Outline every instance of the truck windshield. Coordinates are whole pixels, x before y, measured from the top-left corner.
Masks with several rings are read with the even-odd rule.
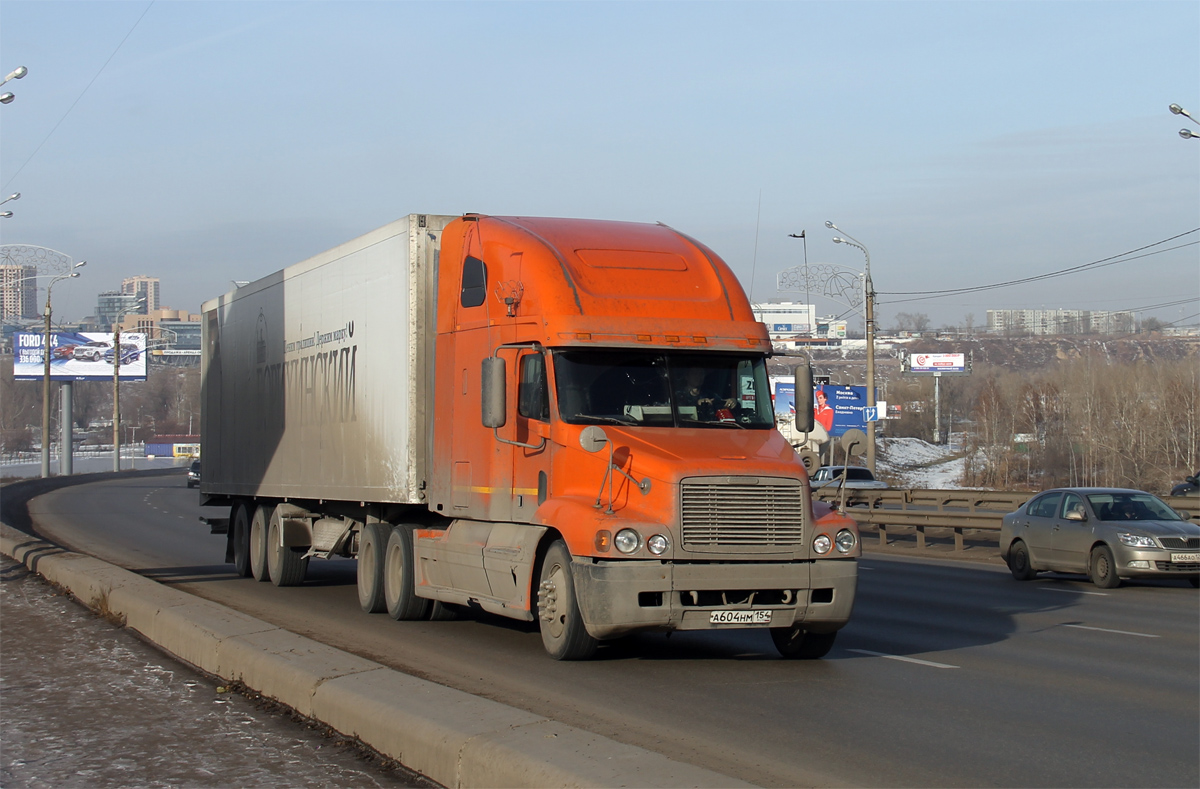
[[[692,427],[738,429],[774,427],[774,415],[769,393],[764,356],[717,353],[668,353],[630,350],[612,351],[573,351],[554,352],[554,364],[557,398],[561,419],[570,424],[624,424],[663,427]]]

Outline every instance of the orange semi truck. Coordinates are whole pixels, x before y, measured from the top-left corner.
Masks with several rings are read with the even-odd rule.
[[[403,620],[446,617],[471,608],[538,623],[546,650],[556,659],[588,659],[602,641],[639,631],[767,628],[782,656],[814,659],[827,653],[854,607],[860,539],[853,521],[812,500],[804,467],[775,425],[766,367],[771,345],[730,268],[705,245],[664,225],[566,219],[414,214],[204,304],[201,504],[228,508],[230,516],[209,521],[227,538],[227,557],[241,574],[282,586],[302,584],[310,558],[357,557],[358,596],[363,610]]]

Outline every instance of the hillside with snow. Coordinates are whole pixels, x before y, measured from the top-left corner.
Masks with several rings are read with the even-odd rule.
[[[935,445],[917,438],[880,438],[876,461],[878,476],[895,488],[928,489],[955,489],[963,487],[962,482],[965,458],[962,454],[942,445]]]

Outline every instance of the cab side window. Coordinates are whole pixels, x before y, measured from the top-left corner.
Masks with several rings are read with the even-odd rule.
[[[487,285],[487,274],[486,265],[481,259],[471,256],[467,256],[463,264],[460,303],[462,307],[476,307],[482,305],[486,299]]]
[[[531,353],[520,358],[520,377],[518,387],[518,414],[524,417],[545,421],[549,420],[548,390],[544,357],[539,353]]]

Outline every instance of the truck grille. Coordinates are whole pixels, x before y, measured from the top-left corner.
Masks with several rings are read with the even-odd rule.
[[[1182,549],[1195,550],[1200,549],[1200,538],[1163,537],[1159,537],[1159,541],[1164,548],[1173,549]]]
[[[803,505],[802,490],[798,481],[784,478],[757,478],[715,477],[684,480],[682,484],[681,507],[682,540],[684,548],[709,548],[729,546],[787,547],[801,545],[803,541]]]

